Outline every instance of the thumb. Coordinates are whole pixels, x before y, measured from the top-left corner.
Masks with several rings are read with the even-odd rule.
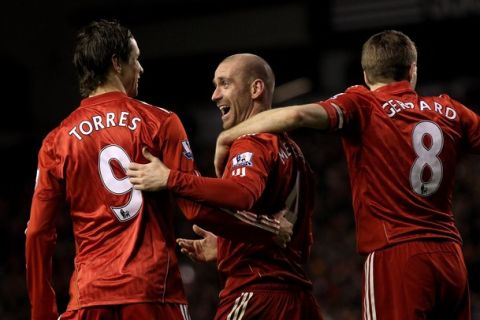
[[[151,162],[156,158],[148,151],[147,147],[144,146],[142,149],[142,153],[145,158]]]
[[[208,234],[209,232],[206,230],[202,228],[195,224],[194,224],[192,228],[195,234],[199,235],[200,236],[203,238],[205,238]]]
[[[225,146],[221,146],[217,145],[215,152],[214,158],[214,162],[215,172],[217,176],[219,178],[223,176],[223,172],[227,163],[228,153],[229,148]]]
[[[220,178],[223,176],[224,168],[225,170],[226,160],[226,155],[224,155],[220,152],[217,149],[214,158],[214,162],[215,172],[217,177]]]
[[[217,178],[221,178],[222,177],[222,173],[221,169],[219,169],[216,165],[215,167],[215,171]]]
[[[284,217],[288,214],[289,210],[285,208],[280,211],[274,214],[273,215],[274,218],[278,219],[282,217]]]

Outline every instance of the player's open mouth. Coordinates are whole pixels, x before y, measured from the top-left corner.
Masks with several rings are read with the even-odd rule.
[[[227,114],[228,114],[229,110],[230,112],[230,107],[225,105],[221,106],[219,106],[220,111],[221,111],[223,116]]]

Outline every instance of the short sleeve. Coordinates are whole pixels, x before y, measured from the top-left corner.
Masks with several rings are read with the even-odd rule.
[[[362,86],[356,86],[348,88],[344,93],[338,94],[326,100],[318,103],[327,111],[329,122],[329,131],[335,131],[339,130],[344,131],[349,131],[354,130],[354,128],[362,127],[370,115],[372,109],[365,107],[370,105],[365,94],[369,91]]]
[[[229,160],[224,171],[223,178],[236,182],[249,190],[257,200],[261,195],[266,185],[269,173],[274,162],[273,151],[273,146],[259,137],[254,135],[249,135],[238,138],[232,145],[229,156]]]

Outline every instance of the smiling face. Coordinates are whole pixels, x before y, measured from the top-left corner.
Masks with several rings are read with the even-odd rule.
[[[240,59],[227,59],[220,64],[216,69],[213,81],[215,89],[212,95],[212,101],[214,101],[222,113],[223,128],[228,129],[247,119],[253,108],[253,101],[250,89],[251,83],[244,74],[244,62]]]

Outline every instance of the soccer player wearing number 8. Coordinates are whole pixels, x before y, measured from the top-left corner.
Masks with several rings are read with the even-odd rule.
[[[216,171],[221,170],[228,146],[236,137],[253,132],[278,132],[304,127],[338,131],[341,136],[350,176],[357,233],[357,245],[359,253],[366,255],[363,294],[363,320],[471,319],[467,273],[461,247],[462,240],[455,223],[452,207],[455,168],[463,152],[480,153],[480,117],[457,101],[446,95],[432,96],[421,96],[414,90],[417,78],[417,50],[410,38],[401,32],[389,30],[371,36],[363,45],[361,60],[366,86],[354,86],[329,99],[316,103],[273,109],[262,113],[221,134],[217,140]]]
[[[26,235],[26,258],[28,291],[31,304],[31,320],[56,320],[58,316],[55,294],[52,284],[52,258],[56,237],[55,219],[67,206],[72,220],[76,250],[73,275],[71,279],[69,304],[61,319],[117,320],[124,319],[161,319],[184,320],[190,319],[185,295],[175,253],[175,238],[173,222],[175,204],[169,192],[145,194],[133,188],[125,174],[130,161],[143,162],[142,147],[146,146],[152,153],[177,170],[194,173],[193,159],[185,131],[179,119],[174,113],[134,99],[138,91],[138,82],[143,69],[139,61],[140,50],[130,31],[116,22],[102,20],[90,24],[79,32],[73,60],[79,75],[81,93],[84,98],[78,107],[44,138],[38,157],[38,174]],[[240,224],[239,228],[247,224],[224,212],[223,228],[227,230],[229,221]],[[253,233],[258,229],[259,236],[271,237],[271,233],[257,227],[247,225]],[[201,221],[208,225],[208,218]]]

